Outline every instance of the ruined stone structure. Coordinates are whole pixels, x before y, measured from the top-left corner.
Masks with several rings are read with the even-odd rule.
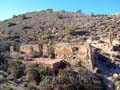
[[[20,46],[20,52],[24,53],[25,54],[30,54],[34,52],[35,51],[36,52],[40,52],[39,47],[39,45],[37,44],[35,45],[24,45]]]
[[[25,64],[31,64],[35,63],[43,65],[43,66],[48,68],[49,69],[53,70],[54,71],[58,69],[59,69],[60,66],[63,66],[64,62],[63,63],[61,59],[57,59],[43,58],[33,58],[33,60],[29,61],[21,61]]]
[[[94,65],[93,66],[94,62],[93,64],[94,60],[94,57],[93,59],[94,55],[93,54],[91,45],[87,43],[73,43],[75,44],[71,43],[63,43],[59,44],[56,44],[54,45],[56,58],[60,58],[65,60],[72,65],[74,65],[78,63],[79,61],[81,64],[81,65],[87,68],[92,70]]]
[[[49,54],[51,49],[54,49],[52,53],[53,53],[55,57],[53,58],[57,59],[61,59],[64,60],[71,65],[75,65],[75,64],[79,63],[83,66],[91,70],[93,69],[94,63],[94,51],[93,53],[92,48],[90,44],[89,43],[85,43],[81,42],[82,43],[66,43],[50,44],[43,44],[42,46],[43,56],[45,56],[49,58]],[[25,53],[26,54],[31,54],[31,52],[35,51],[39,52],[39,45],[25,45],[20,47],[20,51]]]
[[[91,43],[92,46],[99,49],[100,50],[104,53],[108,55],[111,60],[113,60],[120,59],[120,41],[116,38],[113,36],[112,32],[110,32],[106,35],[108,36],[101,37],[99,40],[93,41]]]

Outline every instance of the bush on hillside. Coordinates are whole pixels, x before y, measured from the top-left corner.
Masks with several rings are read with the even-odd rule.
[[[58,75],[55,80],[50,83],[52,84],[47,84],[47,86],[43,87],[45,86],[41,86],[42,89],[42,87],[45,88],[41,90],[50,90],[51,87],[52,89],[53,90],[104,90],[103,87],[101,80],[99,80],[99,78],[95,76],[95,75],[83,68],[77,68],[77,70],[73,68],[65,68],[67,69],[60,70],[58,74]]]
[[[49,33],[45,32],[44,32],[42,36],[43,39],[49,39]]]
[[[25,16],[24,14],[20,16],[22,20],[23,20],[27,19],[26,14]]]
[[[8,21],[7,26],[10,27],[16,25],[15,23],[9,22]]]
[[[18,61],[11,61],[9,62],[8,63],[8,70],[7,70],[9,74],[10,74],[16,78],[16,79],[20,78],[25,75],[25,66],[22,62]]]
[[[75,33],[74,27],[69,25],[65,25],[64,28],[64,34],[74,35]]]
[[[9,54],[7,53],[0,53],[0,70],[5,70],[6,71],[8,63],[7,62],[6,57],[10,56],[6,54]]]

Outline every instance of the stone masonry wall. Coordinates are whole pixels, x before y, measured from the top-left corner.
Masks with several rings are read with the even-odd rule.
[[[66,61],[72,65],[76,64],[77,62],[81,62],[82,66],[86,67],[87,68],[92,70],[94,65],[93,64],[94,60],[93,56],[94,57],[92,49],[90,44],[89,43],[85,43],[82,42],[78,43],[62,43],[54,44],[48,45],[50,44],[44,44],[43,46],[43,50],[42,48],[43,54],[44,56],[48,56],[48,53],[50,49],[50,47],[53,47],[54,49],[55,58],[57,59],[61,59]],[[35,44],[37,45],[25,45],[20,47],[20,51],[26,53],[24,54],[29,54],[33,51],[35,51],[39,52],[39,45]],[[74,51],[73,53],[73,49],[76,49],[75,53]]]
[[[76,64],[77,62],[81,62],[82,66],[86,67],[87,68],[92,70],[93,69],[94,59],[94,51],[93,53],[92,48],[90,44],[86,43],[77,43],[73,44],[67,43],[60,43],[62,44],[58,44],[54,45],[56,58],[63,59],[70,63],[72,66],[72,64]],[[72,50],[74,48],[78,48],[78,51],[75,55]]]
[[[34,51],[39,52],[39,45],[37,44],[35,45],[24,45],[20,46],[20,52],[27,54],[30,54]]]

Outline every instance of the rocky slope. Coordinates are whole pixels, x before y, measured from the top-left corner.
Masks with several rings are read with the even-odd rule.
[[[46,10],[45,10],[38,12],[27,13],[23,15],[15,16],[11,19],[0,22],[0,30],[1,34],[6,34],[10,37],[7,38],[11,38],[17,41],[17,42],[26,43],[38,43],[38,41],[42,43],[47,43],[51,40],[55,41],[56,42],[74,42],[85,41],[88,37],[92,36],[96,36],[95,37],[103,35],[110,31],[113,31],[115,36],[120,33],[120,16],[119,14],[111,15],[87,15],[82,13],[76,12],[56,11],[54,11],[50,9]]]

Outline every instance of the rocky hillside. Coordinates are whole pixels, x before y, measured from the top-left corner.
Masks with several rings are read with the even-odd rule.
[[[12,19],[7,20],[0,22],[0,29],[1,35],[0,33],[0,37],[2,40],[4,35],[5,37],[3,38],[11,39],[21,43],[48,43],[49,41],[60,42],[75,42],[84,41],[91,36],[97,37],[105,34],[110,31],[113,31],[115,36],[120,33],[120,14],[110,15],[93,15],[95,14],[88,15],[78,12],[74,12],[58,11],[54,11],[50,9],[46,10],[45,10],[38,12],[27,13],[22,15],[16,16],[14,15]]]

